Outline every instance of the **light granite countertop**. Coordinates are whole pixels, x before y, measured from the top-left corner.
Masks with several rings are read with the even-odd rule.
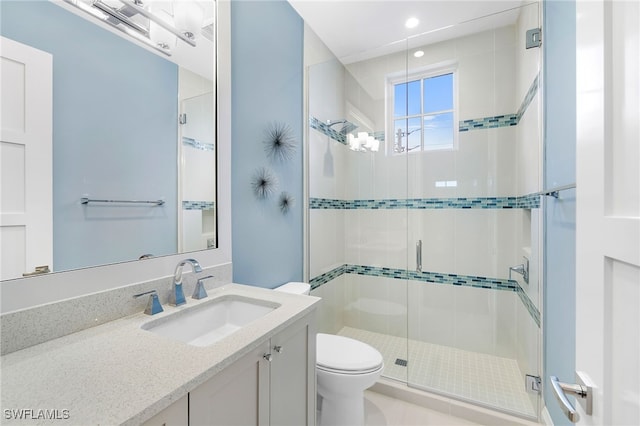
[[[320,299],[236,284],[228,284],[209,291],[209,297],[198,301],[188,298],[187,304],[180,307],[164,306],[164,312],[151,316],[141,313],[123,318],[5,355],[0,358],[2,416],[0,424],[33,424],[108,425],[122,424],[131,425],[142,423],[170,405],[275,334],[312,311]],[[278,308],[208,347],[197,347],[169,339],[141,329],[144,324],[211,301],[227,295],[235,295],[259,299],[280,304]],[[42,410],[56,413],[62,420],[13,420],[11,410],[32,410],[32,417]]]

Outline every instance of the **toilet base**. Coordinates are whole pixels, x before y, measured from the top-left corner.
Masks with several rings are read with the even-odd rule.
[[[348,397],[344,395],[338,395],[334,398],[321,396],[320,407],[318,414],[318,426],[360,426],[364,425],[364,392],[360,394]]]

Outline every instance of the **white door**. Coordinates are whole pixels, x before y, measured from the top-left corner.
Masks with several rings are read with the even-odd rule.
[[[640,130],[640,78],[639,55],[640,1],[581,0],[577,2],[577,220],[576,303],[576,370],[585,373],[594,386],[593,414],[588,416],[581,407],[577,407],[581,425],[640,425]],[[574,378],[559,378],[566,382]]]
[[[22,277],[23,273],[33,272],[37,266],[52,265],[52,56],[47,53],[2,37],[0,48],[0,77],[1,81],[0,134],[0,280]]]

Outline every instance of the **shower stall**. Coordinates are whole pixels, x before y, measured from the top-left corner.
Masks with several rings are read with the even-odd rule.
[[[324,298],[318,317],[318,331],[350,336],[376,347],[385,357],[384,378],[419,389],[528,418],[539,417],[541,358],[541,236],[540,200],[542,152],[541,76],[541,49],[535,45],[537,29],[541,27],[538,1],[488,17],[480,18],[432,33],[404,40],[402,51],[389,53],[386,46],[362,56],[361,62],[343,63],[322,50],[310,56],[325,58],[306,67],[307,105],[308,204],[307,269],[313,294]],[[307,42],[315,36],[310,30],[305,33]],[[318,50],[321,42],[306,44]]]

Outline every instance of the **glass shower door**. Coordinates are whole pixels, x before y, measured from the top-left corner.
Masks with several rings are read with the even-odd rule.
[[[349,302],[346,314],[359,319],[358,335],[352,336],[370,344],[380,351],[384,358],[384,377],[403,382],[407,381],[407,298],[406,287],[407,251],[406,242],[408,226],[404,201],[407,197],[407,177],[406,156],[393,154],[393,140],[385,114],[390,107],[386,95],[389,89],[381,75],[387,69],[393,74],[403,75],[406,67],[406,59],[403,52],[396,55],[376,56],[372,59],[345,65],[345,115],[347,120],[359,127],[348,136],[347,177],[349,192],[347,199],[354,202],[345,211],[346,251],[350,272],[347,285]]]
[[[455,29],[455,38],[444,29],[437,34],[439,41],[409,38],[402,52],[368,52],[361,61],[345,64],[335,59],[308,67],[309,154],[309,268],[313,294],[323,298],[317,330],[356,338],[378,349],[385,359],[384,377],[439,394],[531,418],[539,416],[539,394],[532,390],[540,373],[539,200],[533,194],[539,191],[540,113],[538,87],[540,48],[525,49],[525,33],[539,26],[539,4],[534,2],[498,17],[499,25],[486,25],[483,17]],[[530,264],[528,279],[513,271],[526,264],[525,256]]]
[[[408,385],[525,417],[538,418],[540,395],[533,389],[540,374],[539,254],[540,226],[536,193],[539,189],[541,126],[538,87],[541,49],[524,49],[527,30],[540,27],[538,2],[520,8],[460,25],[456,34],[469,34],[430,44],[419,36],[408,40],[406,82],[408,102],[406,125],[397,142],[405,151],[407,170],[407,251],[408,348],[407,373]],[[530,271],[527,282],[510,268],[528,264]]]

